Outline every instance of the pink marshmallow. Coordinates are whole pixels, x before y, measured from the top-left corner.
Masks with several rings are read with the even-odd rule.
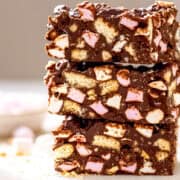
[[[83,103],[84,100],[86,95],[79,90],[74,88],[71,88],[67,96],[69,98],[79,103]]]
[[[77,152],[82,156],[88,156],[93,153],[92,152],[92,151],[85,146],[86,145],[81,144],[77,144],[76,147]]]
[[[83,143],[87,142],[86,137],[84,135],[80,134],[76,134],[74,135],[67,141],[72,142],[79,142]]]
[[[128,77],[129,75],[129,71],[125,70],[119,70],[117,73],[117,79],[120,84],[121,85],[125,87],[128,87],[130,84],[130,78]]]
[[[127,27],[128,29],[133,30],[138,26],[138,22],[133,20],[126,17],[122,17],[120,21],[120,25],[121,24]]]
[[[78,164],[73,162],[65,162],[58,166],[58,168],[59,168],[63,171],[70,171],[78,167]]]
[[[129,86],[130,82],[130,79],[124,79],[120,77],[117,78],[120,84],[125,87]]]
[[[91,171],[91,172],[100,173],[102,171],[104,164],[105,163],[99,162],[88,161],[86,165],[85,169]]]
[[[128,108],[125,112],[127,119],[132,120],[136,120],[134,121],[141,120],[143,118],[139,110],[133,106],[129,108]]]
[[[159,44],[159,45],[161,49],[162,54],[163,53],[167,51],[167,43],[165,43],[161,40]]]
[[[100,102],[102,101],[97,101],[99,102],[95,102],[89,106],[98,114],[103,115],[107,113],[108,111],[108,109]]]
[[[159,30],[157,30],[158,35],[154,38],[154,42],[157,47],[158,47],[162,38],[162,36]]]
[[[143,91],[137,89],[131,88],[129,88],[126,99],[125,101],[128,102],[143,102]]]
[[[89,9],[88,8],[78,7],[79,13],[80,11],[81,19],[82,19],[86,21],[94,21],[94,16],[93,12]]]
[[[90,47],[94,48],[96,44],[99,39],[99,35],[96,33],[91,32],[89,31],[85,31],[82,36],[85,41]]]
[[[120,161],[120,166],[121,170],[129,173],[134,173],[136,171],[137,167],[137,163],[133,163],[132,165],[127,165],[122,161]]]

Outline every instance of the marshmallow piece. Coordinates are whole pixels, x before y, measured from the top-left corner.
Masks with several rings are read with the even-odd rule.
[[[69,42],[68,35],[67,34],[63,34],[59,36],[55,39],[55,41],[54,42],[56,46],[57,47],[63,50],[69,47]]]
[[[92,154],[92,150],[90,150],[90,149],[86,147],[86,145],[78,143],[76,146],[76,149],[78,153],[82,156],[86,156],[84,157],[91,155]]]
[[[116,77],[117,75],[117,79],[121,86],[122,85],[124,87],[128,87],[130,84],[129,72],[130,73],[128,70],[124,69],[118,71]]]
[[[100,102],[102,101],[97,101],[99,102],[95,102],[89,106],[97,113],[97,114],[102,115],[106,114],[108,111],[108,109]]]
[[[72,170],[77,168],[79,166],[78,162],[74,161],[72,162],[64,162],[58,166],[58,168],[65,172],[68,171],[72,171]]]
[[[78,5],[78,10],[81,16],[81,19],[85,21],[94,21],[94,16],[95,8],[93,4],[88,2],[84,2]]]
[[[125,26],[126,27],[131,30],[133,30],[138,26],[138,22],[129,18],[125,17],[122,17],[120,21],[120,24]]]
[[[140,170],[141,173],[149,174],[153,174],[157,171],[153,168],[152,167],[152,162],[148,161],[145,161],[143,166]]]
[[[153,129],[153,127],[149,127],[144,125],[135,125],[135,128],[137,132],[138,132],[145,137],[150,138],[152,137]]]
[[[133,88],[129,88],[128,91],[126,98],[126,100],[124,101],[129,102],[143,102],[143,91]]]
[[[72,100],[74,100],[74,101],[79,103],[83,103],[86,95],[82,92],[79,90],[74,88],[70,88],[69,92],[67,96],[69,98]]]
[[[152,124],[158,124],[162,119],[163,121],[164,116],[164,112],[160,109],[155,109],[147,113],[146,118],[147,121]]]
[[[136,171],[137,167],[137,163],[135,162],[133,163],[128,165],[128,164],[121,160],[120,159],[119,165],[120,163],[120,169],[123,171],[130,173],[134,173]]]
[[[140,112],[136,107],[133,106],[131,107],[127,109],[126,108],[125,114],[127,118],[127,119],[131,120],[136,121],[143,119],[143,118]]]
[[[103,169],[104,163],[102,162],[98,162],[88,161],[85,167],[86,170],[96,173],[101,173],[102,169]]]
[[[85,41],[90,47],[95,48],[97,41],[98,43],[99,38],[99,34],[91,32],[92,31],[86,31],[88,30],[84,31],[82,37]]]
[[[121,96],[117,94],[118,95],[115,95],[109,98],[108,99],[106,103],[107,106],[114,108],[118,110],[120,109],[121,101],[122,97]]]

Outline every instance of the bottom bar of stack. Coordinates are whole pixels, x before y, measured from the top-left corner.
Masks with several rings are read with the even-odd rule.
[[[60,127],[53,132],[56,140],[54,148],[55,154],[55,170],[66,175],[81,174],[105,174],[103,175],[127,174],[144,175],[142,174],[153,175],[173,175],[176,153],[176,123],[157,125],[145,125],[134,123],[113,123],[108,121],[77,119],[75,118],[68,121],[64,121]]]

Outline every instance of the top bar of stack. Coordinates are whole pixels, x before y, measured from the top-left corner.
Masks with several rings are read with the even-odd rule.
[[[158,1],[153,5],[145,9],[142,8],[129,10],[121,7],[119,8],[113,8],[105,4],[93,3],[85,2],[79,5],[75,9],[71,9],[65,6],[57,6],[54,11],[53,15],[49,17],[49,31],[46,35],[46,39],[51,42],[46,48],[49,56],[59,59],[65,58],[73,62],[80,62],[84,61],[89,62],[109,62],[139,64],[145,64],[168,63],[179,59],[180,55],[180,41],[179,43],[180,31],[179,25],[176,19],[177,11],[175,5],[170,2],[162,2]]]

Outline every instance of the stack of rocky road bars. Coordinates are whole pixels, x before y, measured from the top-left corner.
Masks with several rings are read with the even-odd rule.
[[[56,59],[56,61],[50,61],[47,66],[47,73],[44,79],[48,87],[49,95],[49,112],[60,115],[66,115],[66,120],[53,132],[55,139],[55,143],[54,147],[55,155],[55,169],[64,174],[105,174],[109,175],[118,174],[133,174],[140,175],[144,174],[165,175],[172,175],[174,169],[176,153],[176,136],[177,120],[180,102],[180,79],[178,61],[180,58],[180,29],[176,20],[177,11],[174,4],[170,2],[157,2],[151,6],[145,9],[142,8],[130,10],[123,8],[113,8],[105,4],[83,2],[73,9],[61,5],[56,7],[53,15],[49,17],[49,28],[46,38],[51,42],[46,47],[48,55]]]

